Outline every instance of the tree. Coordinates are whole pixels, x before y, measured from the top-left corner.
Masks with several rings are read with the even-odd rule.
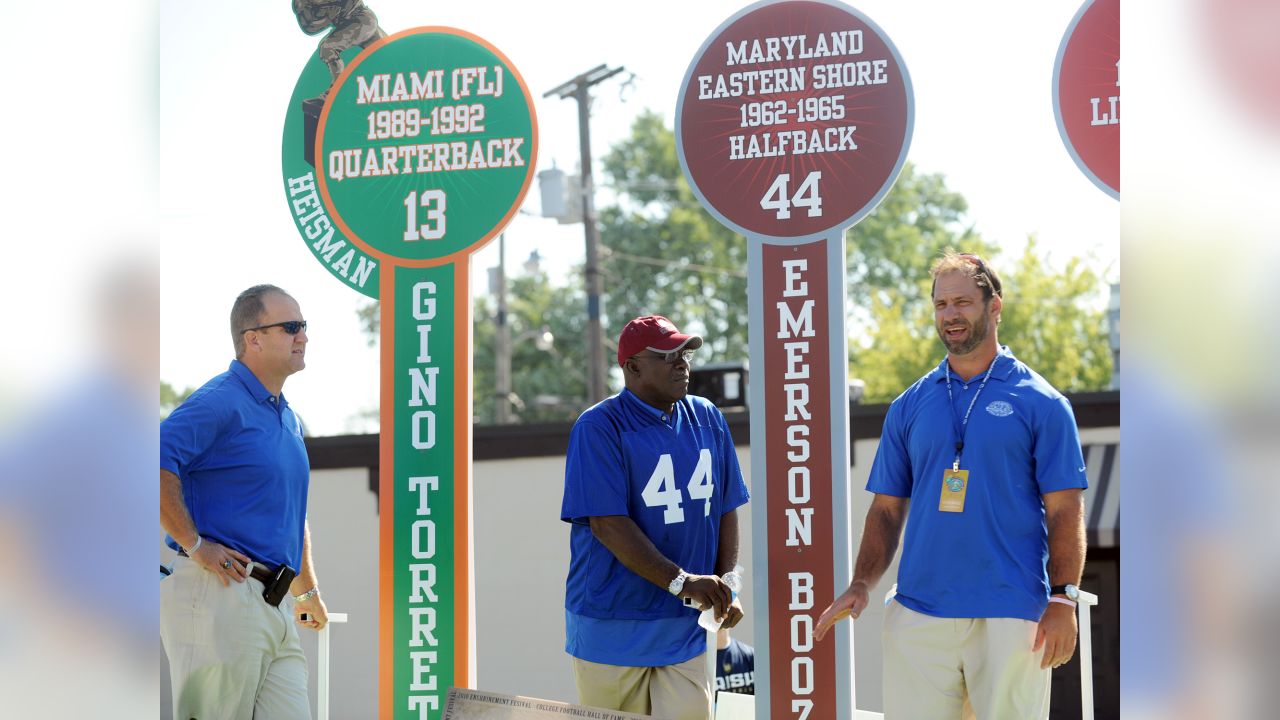
[[[1060,272],[1052,271],[1046,257],[1036,249],[1035,236],[1029,238],[1022,255],[1005,272],[1009,275],[1000,331],[1001,342],[1010,346],[1017,356],[1042,375],[1055,387],[1064,392],[1106,389],[1111,377],[1112,360],[1106,323],[1106,312],[1099,301],[1104,284],[1098,275],[1080,258],[1071,258]]]
[[[697,362],[717,359],[738,360],[747,358],[746,241],[714,220],[703,210],[684,179],[677,158],[673,131],[665,126],[662,115],[646,110],[633,123],[631,135],[612,149],[603,159],[604,177],[617,192],[618,202],[600,211],[605,336],[610,346],[623,322],[641,314],[662,314],[671,318],[684,329],[699,332],[707,339]],[[513,338],[547,324],[556,339],[554,352],[548,355],[527,342],[513,346],[512,389],[525,405],[515,413],[523,421],[575,418],[585,400],[586,349],[580,339],[585,335],[585,296],[581,273],[576,271],[563,285],[553,286],[543,273],[513,280],[508,296],[508,318]],[[474,315],[473,410],[477,422],[491,423],[495,415],[494,299],[488,297],[477,298]],[[378,303],[372,302],[358,311],[372,345],[378,333]],[[537,402],[537,397],[563,399],[559,405]],[[606,350],[606,367],[612,367],[612,353]]]
[[[1006,268],[993,260],[993,266],[1000,272],[1005,295],[998,337],[1021,360],[1063,392],[1103,389],[1111,377],[1111,358],[1105,326],[1105,311],[1096,302],[1102,286],[1097,275],[1078,258],[1072,258],[1061,272],[1055,272],[1037,249],[1035,238],[1029,238],[1020,257]],[[865,402],[888,402],[938,363],[945,352],[935,332],[932,308],[928,301],[931,285],[926,264],[920,265],[910,295],[895,287],[872,295],[868,342],[855,345],[851,352],[851,370],[865,381]]]
[[[507,320],[512,341],[511,390],[515,397],[513,416],[520,422],[532,422],[573,419],[584,409],[586,400],[585,349],[581,340],[585,334],[585,295],[580,273],[574,273],[563,286],[553,286],[545,272],[537,271],[527,275],[509,278]],[[472,367],[473,421],[491,425],[496,419],[496,300],[490,296],[479,296],[473,304],[473,354]],[[379,337],[379,302],[373,301],[357,310],[369,344],[373,345]],[[537,332],[545,327],[554,335],[553,347],[548,351],[540,350],[530,339],[514,342],[529,333]]]
[[[882,293],[871,293],[867,336],[851,343],[850,358],[850,373],[864,382],[862,403],[878,403],[890,401],[927,371],[931,364],[936,364],[941,356],[932,327],[932,315],[929,306],[908,302],[928,293],[927,284],[922,290],[917,287],[909,297],[896,288],[888,288]]]
[[[357,315],[361,323],[366,336],[367,345],[370,347],[374,346],[379,337],[380,329],[380,302],[375,300],[368,303],[357,309]]]
[[[192,394],[197,388],[188,387],[182,390],[178,390],[166,381],[160,381],[160,415],[161,419],[166,417]]]
[[[746,241],[714,220],[698,203],[682,174],[676,152],[674,132],[664,124],[662,115],[649,111],[636,118],[630,137],[614,147],[604,158],[605,175],[619,194],[619,203],[601,211],[602,244],[606,247],[606,304],[612,322],[651,312],[671,315],[681,324],[691,321],[703,325],[716,358],[737,359],[747,357],[746,298]],[[968,206],[963,196],[947,188],[942,174],[920,174],[909,161],[880,206],[847,233],[849,306],[855,334],[895,320],[890,316],[873,320],[869,312],[874,297],[908,314],[929,306],[927,298],[917,295],[914,278],[948,246],[991,256],[997,247],[981,238],[963,219]]]
[[[540,349],[529,339],[512,343],[511,390],[515,397],[513,416],[522,422],[574,419],[584,409],[586,400],[585,351],[582,341],[586,327],[584,291],[580,276],[564,286],[552,286],[545,272],[539,271],[509,279],[507,318],[512,341],[547,327],[554,337],[554,347],[549,351]],[[494,297],[485,296],[477,299],[474,312],[473,377],[473,412],[476,423],[494,423],[496,413],[496,317]]]
[[[915,291],[919,276],[947,247],[991,258],[999,249],[985,240],[963,221],[968,205],[963,196],[947,188],[942,174],[919,174],[912,162],[906,162],[894,186],[877,208],[846,233],[848,294],[851,312],[857,320],[871,307],[873,298],[907,304],[903,314],[930,306],[927,295],[921,296]]]
[[[603,159],[605,176],[619,194],[619,203],[600,212],[601,243],[603,247],[604,293],[609,327],[616,329],[632,317],[651,314],[667,315],[682,328],[704,334],[706,342],[698,361],[746,359],[748,352],[746,301],[747,246],[744,239],[714,220],[697,202],[679,167],[674,135],[657,112],[644,111],[635,119],[630,137],[615,146]]]
[[[697,362],[746,359],[748,352],[746,267],[747,241],[715,221],[698,203],[679,166],[674,134],[659,113],[644,111],[634,120],[629,137],[616,144],[603,158],[603,176],[617,199],[600,211],[605,328],[609,342],[623,321],[639,315],[660,313],[707,338]],[[848,232],[847,274],[849,299],[851,372],[865,381],[867,402],[887,402],[939,361],[943,349],[934,334],[927,269],[947,247],[996,259],[1000,248],[981,237],[967,220],[965,198],[947,187],[943,174],[921,174],[908,162],[880,206]],[[1002,269],[1007,298],[1000,334],[1017,355],[1062,390],[1103,389],[1111,376],[1103,311],[1091,305],[1100,289],[1098,277],[1078,258],[1057,273],[1038,254],[1032,237],[1015,263]],[[547,324],[558,340],[550,356],[526,342],[513,346],[512,389],[525,405],[515,413],[523,421],[575,417],[585,396],[584,297],[580,272],[561,285],[553,285],[543,273],[512,280],[508,315],[513,338]],[[481,297],[475,306],[474,411],[478,422],[491,422],[495,412],[493,298]],[[372,342],[377,332],[376,302],[361,311]],[[575,399],[556,406],[533,401],[540,395]]]

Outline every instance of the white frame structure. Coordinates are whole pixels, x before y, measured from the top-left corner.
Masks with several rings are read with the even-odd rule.
[[[319,631],[318,646],[318,659],[317,720],[329,720],[329,670],[330,648],[329,637],[330,625],[334,623],[346,623],[348,619],[347,613],[328,613],[328,623]]]

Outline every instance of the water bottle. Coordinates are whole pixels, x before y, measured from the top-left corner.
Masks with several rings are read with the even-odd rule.
[[[727,573],[720,579],[732,589],[732,598],[736,599],[743,586],[741,574],[745,571],[739,564],[731,572]],[[716,620],[714,606],[702,611],[698,621],[700,626],[709,631],[714,632],[718,631],[724,619]]]

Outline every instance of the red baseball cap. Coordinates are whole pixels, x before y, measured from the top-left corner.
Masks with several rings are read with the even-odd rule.
[[[660,353],[671,352],[685,348],[696,349],[703,345],[703,337],[680,333],[676,326],[667,317],[652,315],[633,319],[624,327],[618,341],[618,362],[620,366],[629,358],[646,349]]]

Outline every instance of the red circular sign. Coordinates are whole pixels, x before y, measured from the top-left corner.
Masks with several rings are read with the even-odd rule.
[[[877,205],[893,184],[905,162],[913,125],[913,99],[909,75],[894,45],[878,27],[858,11],[838,2],[785,0],[757,3],[729,19],[704,43],[686,75],[678,102],[676,126],[678,158],[694,191],[713,216],[744,235],[808,239],[854,224]]]
[[[1065,34],[1059,50],[1054,72],[1053,89],[1054,110],[1060,134],[1073,159],[1089,179],[1114,198],[1119,198],[1120,186],[1120,0],[1086,0]]]

